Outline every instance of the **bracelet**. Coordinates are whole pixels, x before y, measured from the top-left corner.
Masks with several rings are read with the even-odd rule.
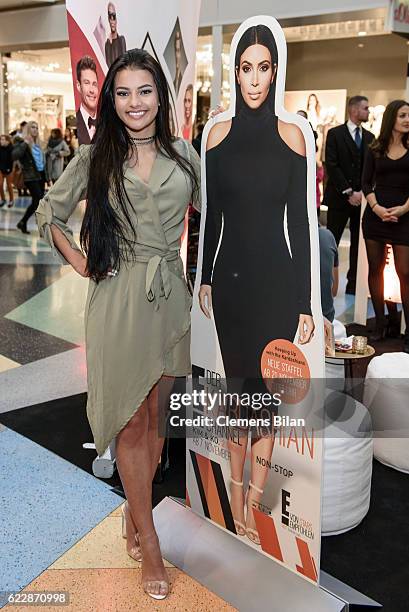
[[[379,205],[377,202],[372,206],[371,207],[372,210],[377,206]]]

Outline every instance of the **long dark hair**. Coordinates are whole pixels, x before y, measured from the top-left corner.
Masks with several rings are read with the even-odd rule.
[[[121,256],[125,254],[128,261],[135,258],[136,228],[130,214],[129,208],[133,208],[124,188],[123,166],[128,157],[132,142],[124,124],[117,116],[114,101],[115,76],[122,70],[129,69],[147,70],[151,73],[158,93],[159,107],[156,119],[156,144],[170,159],[174,159],[190,180],[192,187],[192,194],[199,188],[198,181],[191,163],[176,151],[170,125],[170,95],[168,83],[159,63],[146,50],[132,49],[120,56],[110,67],[103,84],[98,104],[98,108],[96,132],[92,144],[87,191],[87,205],[81,229],[80,238],[81,245],[87,255],[87,268],[89,276],[97,282],[105,277],[109,267],[119,269]],[[120,215],[110,203],[110,194],[114,199]]]
[[[245,50],[252,45],[259,44],[268,48],[270,52],[272,64],[277,64],[278,58],[277,46],[272,31],[267,26],[261,24],[251,27],[244,32],[237,45],[235,57],[235,68],[239,71],[241,57]],[[273,79],[266,102],[274,115],[275,112],[275,102],[276,78]],[[242,109],[245,104],[236,76],[236,115]]]
[[[409,106],[409,102],[399,99],[390,102],[386,108],[383,115],[379,137],[373,141],[370,146],[377,157],[383,157],[387,154],[390,144],[391,144],[392,134],[396,121],[399,110],[405,105]],[[409,146],[409,134],[407,134],[402,136],[402,143],[408,150]]]

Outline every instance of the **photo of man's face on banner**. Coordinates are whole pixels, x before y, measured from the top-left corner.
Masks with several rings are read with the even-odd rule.
[[[168,81],[172,100],[172,122],[175,134],[191,141],[194,96],[193,92],[196,46],[196,36],[200,2],[196,1],[188,4],[181,0],[171,0],[161,7],[161,14],[159,19],[156,6],[144,0],[138,3],[138,20],[134,21],[135,4],[130,0],[118,0],[111,2],[96,0],[86,3],[76,0],[67,0],[67,12],[74,91],[76,100],[77,135],[80,144],[89,144],[94,136],[97,117],[98,96],[103,84],[104,78],[112,64],[130,48],[143,48],[160,63]]]
[[[319,264],[317,225],[314,196],[315,146],[312,131],[307,121],[286,111],[283,105],[286,62],[285,36],[274,18],[254,17],[242,24],[234,36],[230,53],[232,101],[230,109],[209,122],[204,130],[202,149],[203,200],[207,203],[202,214],[197,275],[192,312],[192,362],[197,369],[193,384],[210,392],[225,392],[215,409],[225,417],[257,421],[264,417],[272,423],[274,415],[301,416],[316,392],[311,380],[323,374],[323,344],[317,268]],[[220,513],[208,516],[251,546],[258,547],[294,571],[315,583],[318,579],[320,527],[321,440],[315,439],[312,425],[288,425],[284,419],[279,427],[241,426],[200,435],[188,440],[188,492],[192,509],[205,515],[204,496],[209,508],[220,504]],[[217,476],[213,488],[203,476],[209,471]],[[295,524],[295,519],[307,526],[302,537]],[[209,446],[205,439],[218,439]]]

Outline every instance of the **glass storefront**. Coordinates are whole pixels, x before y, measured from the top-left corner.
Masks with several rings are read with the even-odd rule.
[[[7,106],[8,110],[5,127],[8,132],[18,129],[22,121],[34,120],[38,122],[40,130],[40,138],[45,141],[48,137],[51,129],[56,127],[63,128],[70,122],[70,116],[75,115],[74,94],[73,96],[69,51],[67,47],[59,49],[17,52],[2,58],[5,65],[5,93],[7,97]]]

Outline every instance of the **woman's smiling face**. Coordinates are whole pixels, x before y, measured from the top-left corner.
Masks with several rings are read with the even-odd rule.
[[[263,45],[259,44],[255,44],[248,47],[243,53],[240,58],[240,63],[236,70],[236,77],[244,100],[248,107],[255,109],[259,108],[267,98],[270,88],[275,76],[276,70],[276,65],[272,61],[269,49]]]

